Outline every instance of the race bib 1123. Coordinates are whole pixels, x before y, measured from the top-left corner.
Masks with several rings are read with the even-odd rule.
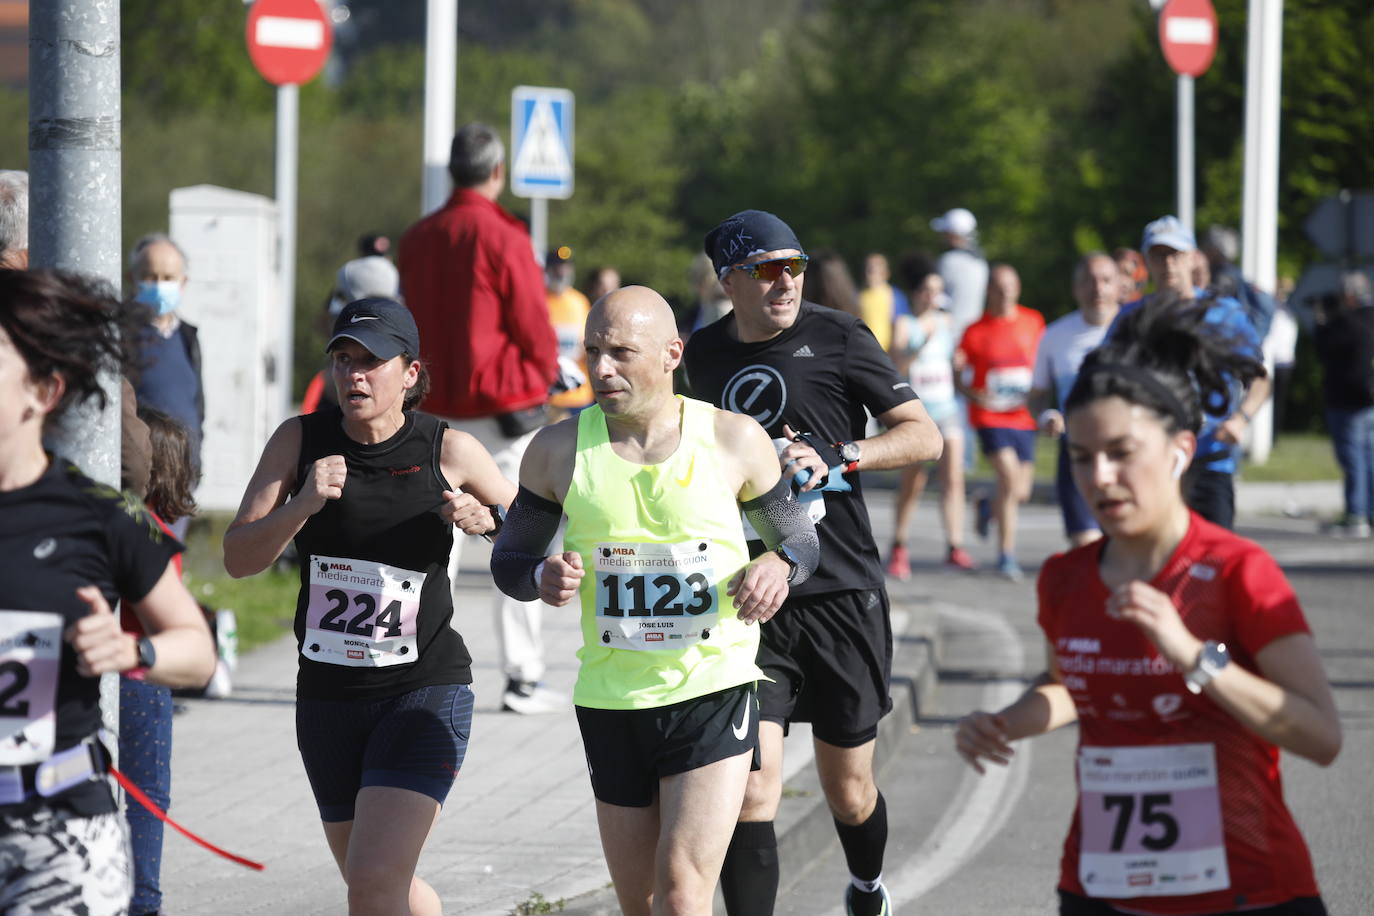
[[[669,544],[647,543],[605,543],[596,545],[594,558],[596,627],[602,644],[615,648],[639,650],[676,650],[709,639],[719,620],[719,602],[709,540],[701,539]]]

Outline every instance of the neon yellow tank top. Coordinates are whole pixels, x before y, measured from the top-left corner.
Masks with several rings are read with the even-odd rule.
[[[763,676],[755,664],[759,627],[740,622],[726,589],[731,578],[749,561],[736,498],[723,483],[714,430],[715,408],[704,402],[678,397],[682,408],[681,443],[671,456],[658,465],[636,465],[616,455],[609,442],[604,412],[596,404],[579,414],[575,466],[564,506],[568,519],[564,548],[581,554],[586,573],[579,589],[584,643],[578,654],[581,663],[574,693],[574,704],[600,709],[638,709],[665,706],[757,680]]]

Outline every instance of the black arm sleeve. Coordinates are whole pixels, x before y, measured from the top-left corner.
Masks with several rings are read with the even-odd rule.
[[[547,548],[555,536],[562,516],[562,506],[542,497],[521,486],[515,499],[512,503],[493,547],[490,566],[495,584],[505,594],[518,600],[526,601],[538,598],[540,593],[532,575],[539,563],[545,559]]]
[[[776,485],[767,493],[741,504],[741,508],[749,522],[759,534],[770,551],[783,546],[796,565],[789,582],[792,587],[801,584],[816,570],[820,557],[819,539],[813,522],[806,510],[795,497],[787,480],[781,478]]]

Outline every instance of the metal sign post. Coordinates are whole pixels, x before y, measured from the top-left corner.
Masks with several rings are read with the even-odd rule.
[[[451,181],[448,171],[448,163],[455,126],[455,109],[458,0],[428,0],[427,4],[421,214],[428,214],[442,206],[449,195]]]
[[[1194,149],[1194,79],[1207,71],[1214,57],[1217,43],[1216,14],[1210,0],[1169,0],[1159,18],[1159,38],[1164,55],[1171,68],[1178,74],[1177,89],[1177,216],[1190,231],[1194,231],[1195,199],[1194,187],[1196,168]]]
[[[1242,275],[1258,288],[1273,293],[1277,285],[1277,245],[1280,90],[1282,63],[1282,0],[1250,0],[1248,12],[1244,185],[1242,207]],[[1254,463],[1265,463],[1273,442],[1272,397],[1257,413],[1251,429],[1250,456]]]
[[[512,194],[531,199],[531,240],[536,259],[542,263],[547,249],[547,202],[548,198],[567,199],[572,195],[574,180],[573,155],[574,120],[574,96],[569,90],[557,88],[518,86],[512,92],[512,148],[509,173]]]
[[[282,335],[287,345],[281,349],[283,365],[275,367],[285,381],[282,388],[289,407],[292,391],[292,364],[294,336],[299,85],[314,78],[327,60],[332,43],[332,29],[317,0],[256,0],[249,13],[246,26],[246,40],[250,58],[262,76],[277,87],[275,189],[279,215]]]

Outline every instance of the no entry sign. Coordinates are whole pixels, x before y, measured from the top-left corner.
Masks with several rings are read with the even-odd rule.
[[[247,18],[246,37],[250,58],[262,76],[274,85],[303,84],[314,78],[326,61],[332,42],[332,29],[317,0],[255,0]]]
[[[1159,36],[1164,55],[1171,68],[1180,76],[1198,77],[1206,72],[1213,60],[1217,45],[1217,18],[1211,0],[1169,0],[1159,18]]]

